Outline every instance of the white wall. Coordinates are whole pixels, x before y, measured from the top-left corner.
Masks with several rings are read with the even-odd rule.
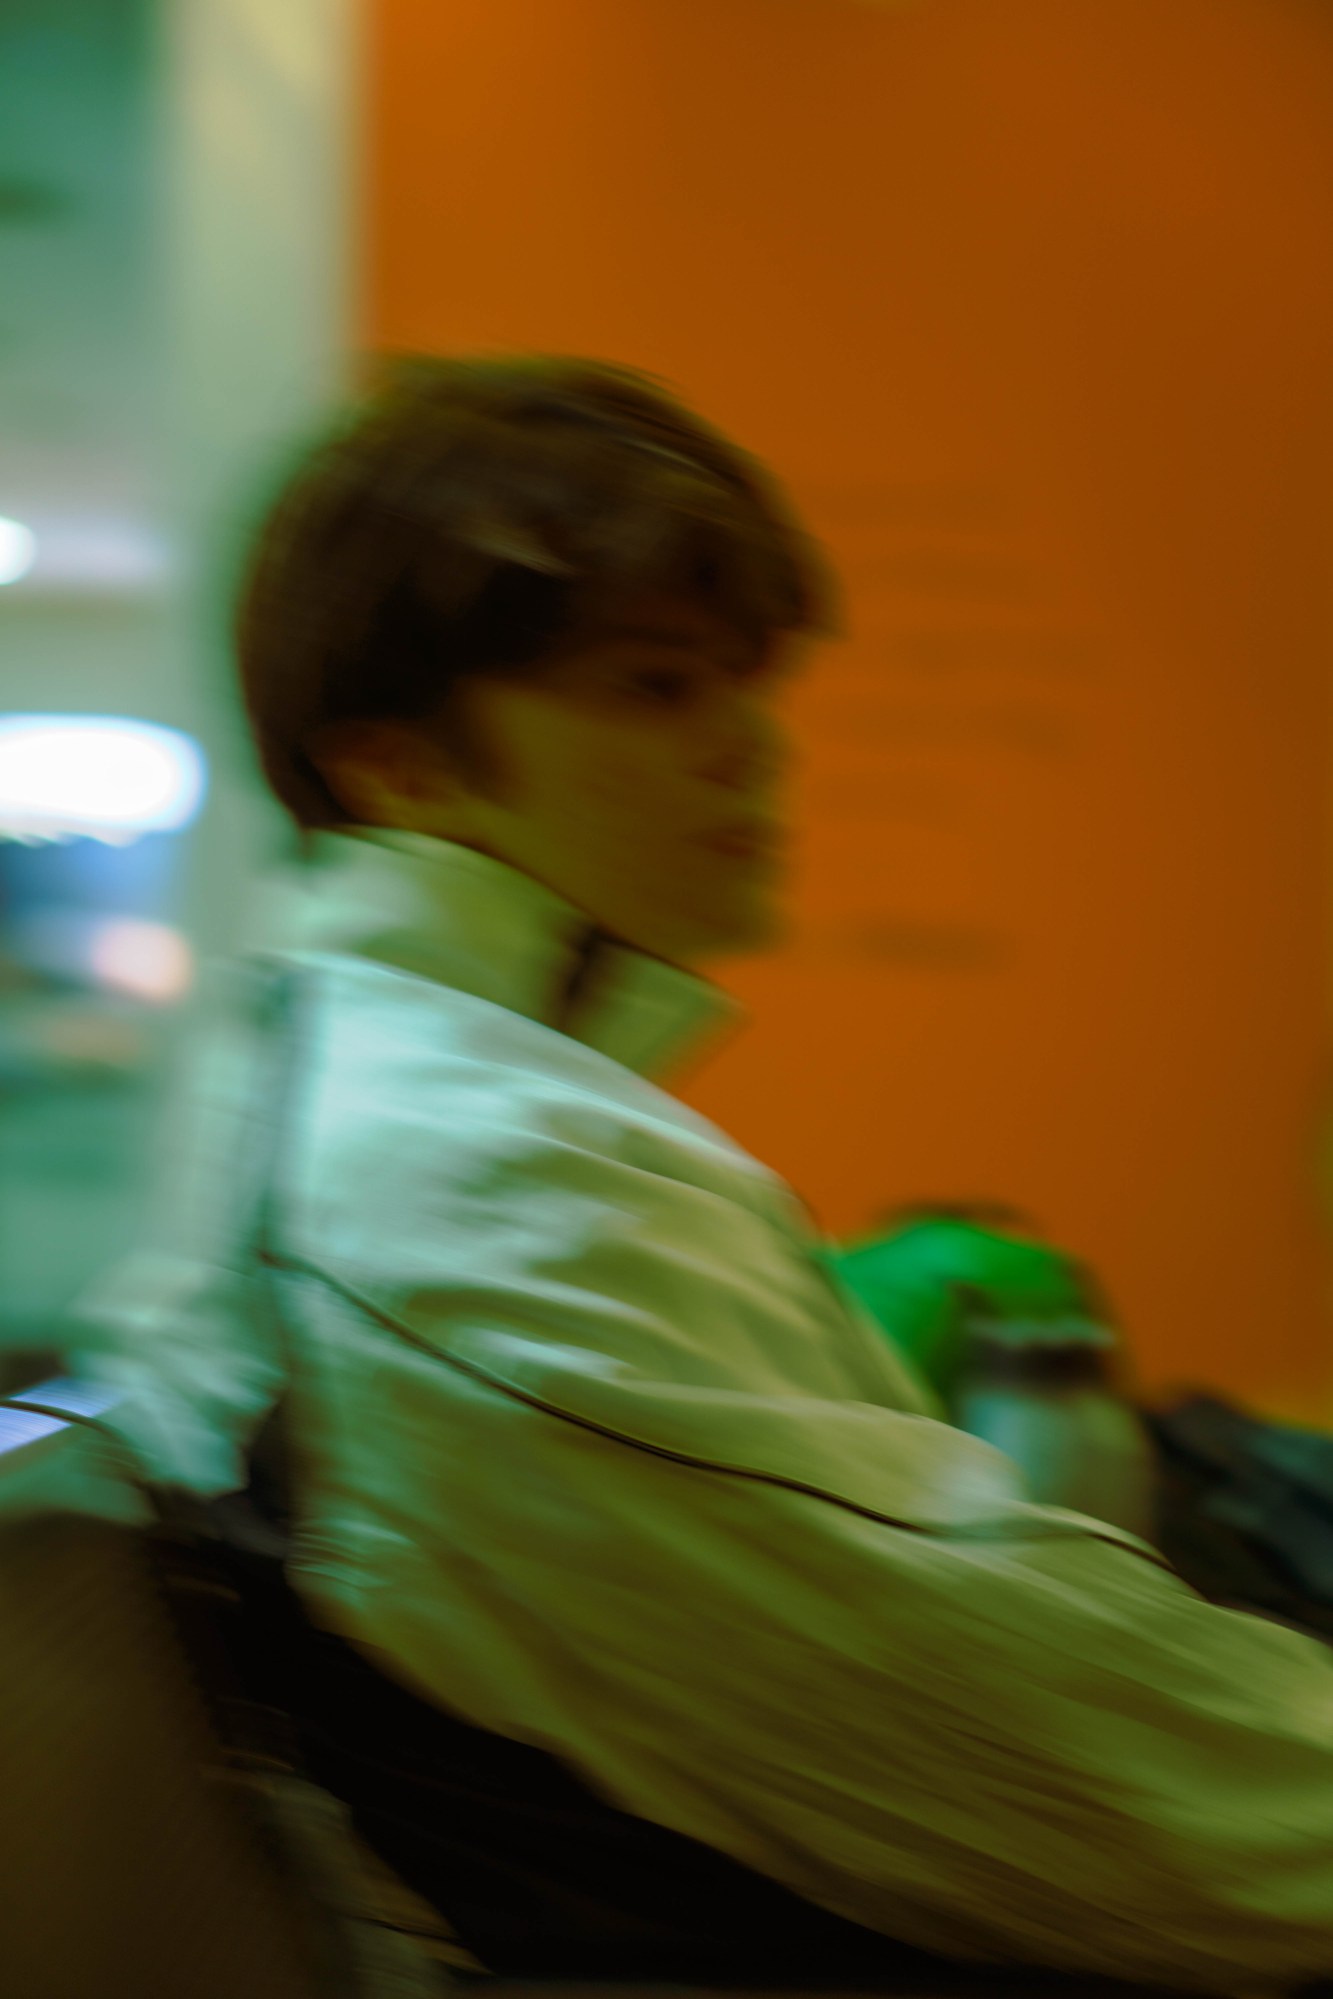
[[[359,0],[12,0],[0,14],[0,342],[0,509],[35,526],[44,555],[32,577],[0,593],[0,709],[125,713],[187,729],[203,742],[212,771],[211,803],[192,841],[191,933],[203,953],[227,948],[250,875],[287,833],[255,779],[229,675],[224,577],[275,450],[329,405],[346,379],[355,207]]]

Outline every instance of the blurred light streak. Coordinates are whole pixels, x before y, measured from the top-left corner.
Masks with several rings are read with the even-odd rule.
[[[156,725],[113,717],[21,715],[0,717],[0,838],[35,841],[90,837],[120,845],[149,832],[179,830],[196,819],[206,792],[206,768],[201,750],[188,735]]]
[[[96,924],[90,933],[89,968],[100,985],[156,1004],[166,1004],[184,997],[193,982],[194,958],[186,938],[172,926],[131,918],[108,918]]]

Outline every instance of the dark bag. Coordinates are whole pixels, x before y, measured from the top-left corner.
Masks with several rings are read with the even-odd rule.
[[[1143,1412],[1157,1455],[1159,1482],[1157,1541],[1185,1581],[1212,1602],[1261,1614],[1333,1643],[1333,1436],[1253,1416],[1216,1396],[1198,1392],[1165,1408]]]

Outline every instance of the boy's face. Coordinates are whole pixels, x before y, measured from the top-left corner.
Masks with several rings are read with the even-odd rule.
[[[578,906],[609,932],[652,954],[681,965],[768,947],[782,936],[788,737],[776,710],[796,645],[778,635],[758,661],[739,633],[709,611],[670,597],[645,595],[632,603],[613,634],[552,663],[531,680],[477,678],[461,689],[471,730],[487,753],[497,781],[483,791],[468,785],[424,734],[367,724],[361,750],[324,763],[327,774],[363,823],[403,826],[475,847],[522,870]]]

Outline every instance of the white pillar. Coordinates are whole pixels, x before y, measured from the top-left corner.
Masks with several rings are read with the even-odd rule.
[[[351,339],[356,167],[359,0],[159,0],[156,234],[164,369],[160,402],[163,523],[170,541],[175,652],[191,693],[192,727],[207,752],[212,774],[211,802],[195,836],[190,929],[204,955],[228,948],[250,880],[282,849],[286,823],[258,784],[234,693],[228,646],[229,589],[239,547],[280,451],[327,410],[346,384]]]

